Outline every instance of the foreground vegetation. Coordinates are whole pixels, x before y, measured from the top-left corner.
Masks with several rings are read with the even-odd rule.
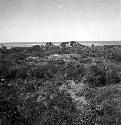
[[[121,46],[119,45],[92,46],[90,47],[82,45],[72,40],[70,43],[63,42],[58,46],[53,45],[50,41],[48,44],[47,42],[45,46],[41,46],[37,45],[32,47],[14,47],[7,49],[4,45],[0,49],[0,119],[2,125],[120,125],[121,123]]]

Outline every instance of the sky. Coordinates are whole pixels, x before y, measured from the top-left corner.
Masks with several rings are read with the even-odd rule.
[[[77,41],[106,41],[121,40],[121,0],[0,0],[0,42],[38,42],[42,41],[43,42],[70,41],[74,40]]]

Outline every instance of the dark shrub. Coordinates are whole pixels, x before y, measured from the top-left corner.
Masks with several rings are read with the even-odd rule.
[[[106,74],[105,67],[102,65],[93,65],[89,66],[89,68],[87,70],[86,80],[90,87],[95,87],[102,86],[106,85]]]

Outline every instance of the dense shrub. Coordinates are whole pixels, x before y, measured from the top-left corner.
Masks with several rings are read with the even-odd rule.
[[[120,90],[120,86],[119,84],[117,85],[112,85],[101,88],[100,87],[96,93],[96,95],[94,101],[97,106],[96,105],[97,109],[98,122],[99,124],[108,125],[120,125],[121,123],[121,118],[120,120],[121,114],[120,110],[121,106],[121,101],[120,94],[121,94]]]
[[[34,93],[30,93],[30,90],[28,94],[25,94],[25,96],[23,96],[21,102],[22,104],[19,109],[22,115],[23,116],[27,119],[28,119],[29,124],[33,124],[52,125],[65,123],[67,125],[75,124],[73,122],[73,116],[76,111],[76,109],[74,105],[70,96],[60,91],[59,93],[58,87],[52,83],[48,83],[50,82],[46,83],[42,86],[40,87],[38,93],[37,91]]]
[[[92,64],[89,66],[88,67],[86,71],[86,78],[85,76],[86,81],[89,85],[91,88],[91,86],[94,87],[98,87],[107,85],[119,83],[121,81],[120,72],[119,74],[120,70],[120,67],[117,67],[116,65],[109,63],[110,64],[106,64],[100,63],[102,64]]]
[[[85,70],[84,65],[79,64],[77,63],[78,64],[71,62],[67,64],[66,69],[66,73],[67,77],[66,75],[67,79],[71,79],[78,80],[82,78],[80,77],[83,77],[85,73]]]
[[[86,81],[90,87],[92,87],[105,86],[106,84],[106,74],[105,67],[102,65],[90,65],[87,70],[86,79]]]
[[[26,48],[19,48],[21,47],[9,49],[5,48],[1,48],[0,67],[0,119],[2,120],[2,124],[7,125],[7,124],[12,125],[65,125],[93,125],[97,124],[102,125],[120,125],[121,123],[120,116],[121,118],[120,105],[121,101],[120,96],[121,92],[120,91],[121,71],[120,62],[120,48],[114,48],[114,46],[106,48],[93,46],[91,47],[82,46],[72,40],[71,44],[66,42],[57,47],[48,42],[45,46],[37,46]],[[64,54],[64,57],[61,59],[50,59],[47,57],[55,53]],[[27,61],[27,57],[31,57],[34,59]],[[66,55],[68,53],[75,56]]]
[[[109,84],[107,85],[119,83],[121,81],[121,77],[119,73],[115,67],[113,66],[109,67],[109,68],[106,73],[107,80],[107,84]]]

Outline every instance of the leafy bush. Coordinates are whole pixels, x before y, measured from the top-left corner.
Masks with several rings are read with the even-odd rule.
[[[71,62],[67,64],[66,68],[66,72],[67,76],[66,75],[67,79],[71,79],[72,81],[72,79],[77,80],[78,78],[78,80],[82,78],[80,77],[83,77],[85,73],[85,70],[84,65],[78,64]]]
[[[105,86],[106,84],[106,74],[105,67],[102,65],[90,65],[87,70],[86,79],[87,85],[88,83],[90,87],[92,87]]]
[[[99,88],[95,97],[94,101],[96,105],[97,109],[98,122],[99,124],[108,125],[120,125],[121,123],[121,118],[120,120],[121,114],[120,110],[121,106],[121,100],[120,96],[121,92],[120,90],[120,86],[119,84],[117,85],[112,85],[101,88]]]

